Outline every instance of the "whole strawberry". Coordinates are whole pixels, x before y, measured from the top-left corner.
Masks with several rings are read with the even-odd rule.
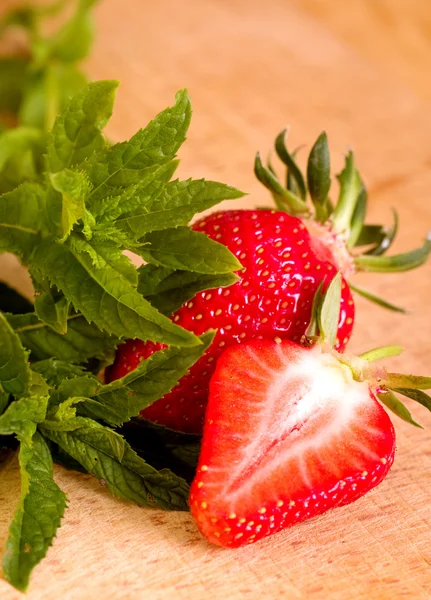
[[[389,248],[396,232],[397,224],[390,231],[376,225],[364,225],[366,194],[350,153],[346,159],[346,166],[340,176],[340,197],[334,210],[328,198],[329,184],[329,157],[326,144],[326,136],[322,133],[311,152],[308,164],[308,188],[312,201],[311,208],[306,202],[306,187],[300,171],[284,145],[284,136],[277,137],[276,146],[278,154],[288,166],[288,186],[284,188],[270,169],[266,169],[257,156],[255,170],[260,180],[271,190],[278,209],[221,211],[197,221],[193,228],[228,247],[244,267],[238,274],[239,280],[230,286],[201,291],[183,305],[172,317],[175,323],[197,334],[213,329],[218,330],[213,343],[205,354],[167,395],[144,410],[141,416],[174,429],[196,433],[201,433],[207,401],[209,382],[221,353],[229,346],[253,339],[286,339],[299,342],[309,326],[313,299],[321,283],[325,290],[338,270],[343,274],[343,279],[336,349],[343,351],[351,335],[355,312],[351,289],[392,310],[402,310],[346,282],[357,270],[392,271],[414,268],[425,261],[431,246],[428,239],[422,248],[406,254],[389,257],[380,256]],[[119,347],[115,363],[107,372],[108,381],[122,377],[162,346],[154,343],[131,340]],[[365,255],[351,250],[355,245],[364,246]]]
[[[302,346],[290,341],[255,340],[228,349],[219,360],[211,382],[200,457],[195,479],[191,487],[189,502],[192,514],[201,533],[211,542],[221,546],[234,547],[252,543],[292,525],[358,499],[382,481],[393,463],[395,450],[395,431],[382,403],[411,424],[417,425],[394,391],[411,398],[431,410],[431,398],[421,390],[431,388],[431,378],[392,374],[371,365],[374,360],[401,353],[401,347],[380,348],[356,357],[339,354],[331,348],[337,329],[331,325],[332,315],[338,309],[333,300],[340,283],[339,276],[331,285],[334,296],[326,295],[324,309],[316,312],[320,337],[309,341],[312,345]]]

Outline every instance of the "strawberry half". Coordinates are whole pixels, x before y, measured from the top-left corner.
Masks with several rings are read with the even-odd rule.
[[[355,381],[351,370],[318,346],[308,349],[288,341],[252,341],[227,350],[220,359],[211,382],[202,447],[197,473],[190,492],[190,509],[201,532],[209,541],[219,545],[233,547],[251,543],[296,523],[356,500],[382,481],[393,462],[395,447],[395,434],[391,421],[367,383]]]
[[[431,410],[431,398],[421,390],[431,388],[431,378],[399,375],[369,365],[377,359],[401,353],[401,348],[396,346],[376,349],[357,357],[342,355],[332,349],[337,328],[341,279],[338,275],[324,294],[318,292],[313,307],[312,324],[321,334],[308,340],[313,346],[302,346],[289,341],[254,340],[228,349],[219,360],[210,384],[210,391],[197,473],[190,490],[190,509],[199,529],[208,540],[222,546],[235,547],[250,543],[338,506],[355,501],[381,482],[393,463],[395,448],[395,431],[382,403],[402,418],[417,426],[396,393],[409,397]]]
[[[431,242],[427,239],[422,247],[409,253],[388,257],[383,255],[390,246],[397,232],[397,218],[392,228],[364,224],[366,193],[351,153],[347,156],[345,168],[339,176],[340,184],[339,200],[334,209],[329,199],[329,155],[325,134],[320,135],[310,154],[307,171],[307,185],[296,164],[285,145],[283,133],[276,140],[276,151],[288,169],[287,186],[283,187],[272,170],[263,166],[258,155],[255,166],[256,175],[273,194],[278,210],[238,210],[218,212],[196,222],[193,228],[228,247],[243,265],[238,281],[226,288],[222,287],[199,292],[172,315],[174,322],[198,335],[210,329],[217,329],[217,334],[211,347],[170,392],[142,412],[141,416],[174,429],[195,433],[201,433],[207,403],[209,383],[219,357],[227,347],[255,339],[286,339],[299,342],[310,324],[313,298],[322,280],[326,288],[338,270],[344,276],[335,349],[343,351],[350,337],[354,322],[354,305],[351,289],[392,310],[403,310],[349,283],[351,276],[358,270],[382,272],[405,270],[417,267],[425,261],[431,249]],[[125,375],[142,361],[163,346],[149,341],[130,340],[119,347],[114,365],[107,372],[107,382]],[[307,204],[307,186],[311,202]]]

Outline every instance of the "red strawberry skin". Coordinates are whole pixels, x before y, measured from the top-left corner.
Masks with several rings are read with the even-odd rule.
[[[219,360],[211,382],[201,452],[196,476],[190,491],[190,509],[199,529],[210,542],[227,547],[236,547],[255,542],[262,538],[336,507],[355,501],[381,482],[392,464],[395,450],[395,433],[390,419],[366,383],[354,381],[349,367],[341,366],[332,354],[324,354],[319,347],[304,348],[290,342],[253,341],[227,350]]]
[[[218,358],[227,347],[252,339],[285,339],[299,341],[309,325],[313,298],[321,281],[325,279],[325,288],[340,268],[332,249],[315,235],[311,236],[301,220],[286,213],[267,210],[236,210],[217,212],[195,223],[194,229],[227,246],[245,267],[239,274],[242,279],[229,287],[200,292],[173,315],[173,320],[179,325],[198,334],[214,329],[218,330],[214,342],[203,357],[190,370],[190,374],[183,377],[173,390],[141,413],[143,417],[175,429],[193,433],[201,433],[208,395],[209,382]],[[162,346],[154,343],[134,340],[119,347],[114,365],[107,371],[108,382],[122,377]],[[348,285],[343,281],[342,297],[336,349],[342,351],[350,338],[354,319],[354,303]]]

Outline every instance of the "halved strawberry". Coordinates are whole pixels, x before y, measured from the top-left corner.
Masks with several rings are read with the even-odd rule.
[[[200,460],[190,496],[191,511],[203,535],[215,544],[233,547],[252,542],[332,508],[352,502],[380,483],[387,473],[393,461],[395,448],[395,433],[390,419],[367,383],[354,381],[351,369],[340,363],[334,355],[323,352],[320,345],[304,348],[290,341],[277,342],[257,340],[227,349],[219,360],[211,383]]]
[[[219,360],[211,382],[200,458],[195,479],[190,491],[190,507],[201,533],[210,541],[218,545],[234,547],[253,542],[294,524],[358,499],[382,481],[393,463],[395,448],[395,430],[381,402],[402,418],[417,426],[407,409],[393,392],[408,396],[431,410],[431,398],[421,390],[431,388],[431,378],[397,375],[369,366],[376,359],[401,353],[398,346],[377,349],[356,357],[340,354],[333,349],[337,331],[341,278],[338,274],[325,293],[317,292],[310,331],[317,328],[321,336],[308,338],[312,346],[302,346],[290,341],[255,340],[227,349]]]

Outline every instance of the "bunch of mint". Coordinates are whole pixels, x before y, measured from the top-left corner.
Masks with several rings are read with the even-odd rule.
[[[168,392],[207,348],[213,337],[212,332],[198,337],[171,322],[169,316],[197,291],[234,283],[239,263],[225,247],[188,228],[191,217],[225,199],[239,198],[243,193],[224,184],[202,180],[171,180],[179,163],[174,157],[185,139],[192,112],[187,91],[179,91],[175,103],[127,141],[110,145],[101,132],[112,113],[117,82],[103,81],[87,84],[77,65],[91,47],[89,13],[94,1],[80,0],[70,21],[48,39],[43,37],[40,25],[46,15],[58,11],[66,2],[58,2],[46,11],[29,7],[14,11],[3,20],[3,28],[18,25],[27,31],[30,42],[28,57],[0,60],[0,109],[4,124],[0,139],[0,253],[14,253],[29,270],[35,289],[34,303],[28,302],[4,282],[0,284],[0,452],[18,451],[22,482],[17,511],[12,522],[3,563],[5,576],[17,589],[26,590],[32,568],[44,557],[64,514],[66,497],[53,480],[53,459],[67,466],[93,474],[115,495],[142,505],[187,510],[188,484],[184,478],[195,463],[199,440],[155,426],[130,422],[141,410]],[[147,339],[164,343],[168,349],[158,352],[125,377],[105,386],[96,375],[112,361],[115,345],[127,338]],[[146,261],[138,271],[123,252],[128,249]],[[127,423],[131,424],[129,441],[123,435]],[[154,457],[151,465],[143,458],[144,454]]]

